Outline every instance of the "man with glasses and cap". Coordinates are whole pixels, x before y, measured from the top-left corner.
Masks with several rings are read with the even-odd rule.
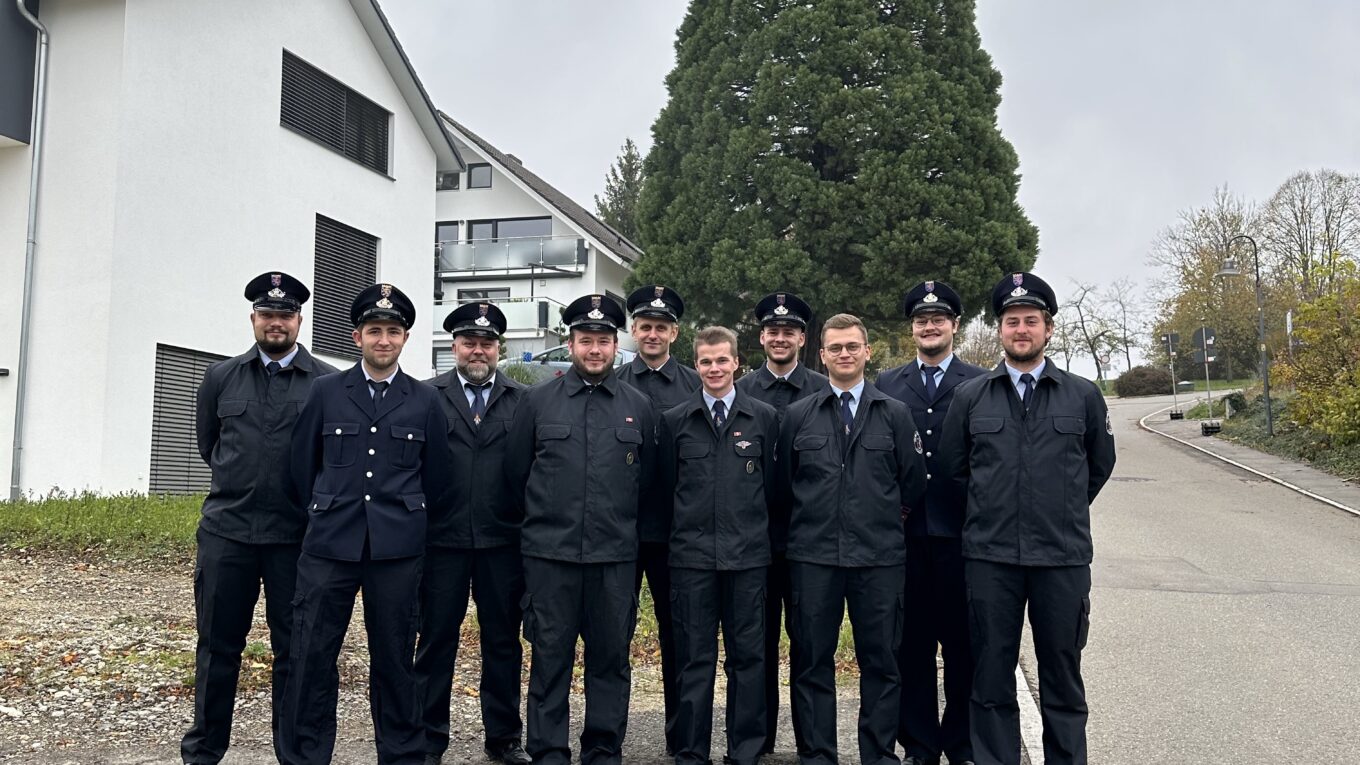
[[[255,342],[245,354],[210,365],[197,392],[195,424],[199,451],[213,473],[198,529],[194,588],[198,640],[196,650],[194,722],[180,744],[183,763],[219,763],[228,747],[241,659],[262,583],[266,600],[266,617],[273,656],[271,726],[277,751],[284,689],[288,678],[297,561],[306,523],[306,512],[287,492],[287,458],[297,413],[317,378],[336,371],[297,342],[302,320],[301,307],[311,294],[301,282],[284,272],[260,274],[245,286],[245,297],[252,302],[251,320]]]
[[[678,322],[684,312],[684,302],[678,293],[664,285],[650,285],[634,290],[627,299],[627,309],[632,318],[630,332],[638,351],[637,356],[616,372],[618,378],[640,390],[652,400],[659,421],[661,413],[688,400],[701,386],[698,373],[671,356],[670,350],[679,333]],[[639,518],[639,549],[635,588],[640,594],[644,573],[650,589],[656,618],[661,654],[666,750],[669,754],[676,752],[676,737],[673,731],[678,702],[678,682],[670,598],[670,578],[668,558],[669,516],[652,508]]]
[[[760,326],[759,340],[766,357],[765,364],[740,378],[735,385],[739,392],[774,407],[781,417],[791,403],[822,391],[828,384],[827,377],[799,363],[799,356],[806,343],[806,330],[812,319],[812,308],[795,294],[782,292],[768,295],[758,302],[754,310],[755,319]],[[769,567],[764,635],[765,666],[764,689],[765,738],[761,750],[762,755],[774,752],[779,720],[780,649],[783,614],[789,613],[791,596],[788,564],[786,556],[789,508],[776,498],[772,500],[769,524],[772,560]],[[796,749],[803,750],[803,737],[797,718],[793,722]],[[791,663],[795,646],[790,644]]]
[[[903,303],[917,351],[916,361],[882,372],[875,383],[880,390],[907,404],[922,435],[928,482],[924,505],[905,519],[906,569],[903,609],[912,628],[905,630],[897,658],[902,686],[897,738],[905,753],[904,765],[939,765],[942,752],[952,765],[963,765],[973,760],[967,715],[973,668],[968,630],[968,615],[960,534],[963,515],[962,498],[949,492],[953,488],[939,466],[938,450],[944,419],[958,385],[986,371],[954,355],[954,341],[963,311],[960,296],[942,281],[926,281],[910,290]],[[937,651],[943,655],[944,712],[941,716],[938,700]]]
[[[1021,758],[1020,724],[1015,679],[1023,620],[1028,609],[1038,667],[1044,755],[1048,765],[1083,765],[1088,762],[1085,730],[1088,712],[1079,668],[1089,628],[1092,548],[1089,508],[1114,469],[1115,455],[1113,432],[1103,395],[1093,383],[1065,372],[1044,356],[1058,305],[1051,287],[1032,273],[1014,273],[999,281],[991,296],[1005,358],[995,369],[958,387],[944,423],[940,452],[941,472],[967,500],[962,535],[975,669],[970,708],[974,759],[980,765],[1019,765]]]
[[[421,589],[421,624],[414,665],[425,725],[426,751],[425,765],[438,765],[448,747],[450,730],[450,698],[461,630],[470,593],[475,602],[482,660],[479,698],[484,729],[484,750],[490,759],[512,765],[526,765],[532,761],[521,746],[520,696],[522,651],[519,634],[521,615],[519,603],[524,591],[516,511],[503,470],[508,428],[526,387],[497,371],[501,340],[508,324],[504,313],[493,303],[471,302],[450,311],[442,327],[451,334],[456,368],[431,379],[447,421],[455,488],[447,508],[431,518]]]
[[[298,565],[292,663],[284,719],[285,761],[291,765],[331,763],[335,738],[339,655],[358,592],[361,588],[370,659],[369,690],[378,761],[384,765],[422,765],[426,751],[412,660],[417,623],[419,585],[428,521],[445,503],[451,469],[445,416],[435,390],[402,372],[397,364],[417,312],[409,298],[392,284],[377,284],[363,290],[352,302],[353,339],[363,358],[349,370],[324,378],[313,386],[295,427],[291,465],[294,489],[305,502],[309,520]]]
[[[651,483],[656,461],[656,421],[652,401],[612,373],[619,329],[625,322],[623,308],[605,295],[593,294],[575,300],[562,311],[573,365],[564,375],[530,388],[520,401],[510,428],[505,458],[507,475],[523,519],[520,535],[526,590],[522,599],[524,632],[533,649],[526,708],[526,748],[535,763],[566,765],[571,762],[568,700],[578,635],[584,642],[585,712],[579,761],[585,765],[621,763],[631,687],[629,648],[636,617],[635,572],[638,550],[638,517],[654,504]]]

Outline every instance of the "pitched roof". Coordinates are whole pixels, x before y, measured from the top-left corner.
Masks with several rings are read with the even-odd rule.
[[[642,250],[626,237],[586,210],[563,193],[526,168],[518,159],[504,153],[444,113],[439,112],[443,119],[453,128],[456,133],[485,154],[505,172],[517,179],[535,194],[583,231],[601,247],[611,252],[627,265],[635,263],[642,256]]]
[[[393,78],[436,156],[437,169],[441,171],[465,170],[466,166],[451,137],[439,118],[439,113],[422,84],[377,0],[349,0],[350,4]]]

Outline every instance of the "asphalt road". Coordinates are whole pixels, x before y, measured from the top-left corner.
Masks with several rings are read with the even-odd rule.
[[[1139,429],[1137,419],[1170,403],[1169,398],[1110,402],[1119,453],[1115,474],[1092,509],[1096,549],[1091,634],[1083,661],[1091,713],[1089,729],[1091,763],[1175,762],[1344,762],[1360,750],[1360,519]],[[1033,681],[1032,661],[1025,672]]]

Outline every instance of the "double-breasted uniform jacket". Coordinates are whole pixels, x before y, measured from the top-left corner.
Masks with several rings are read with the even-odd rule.
[[[799,363],[785,379],[776,378],[765,364],[736,380],[736,385],[739,395],[748,395],[775,408],[781,423],[790,404],[821,392],[830,384],[827,377]],[[772,549],[778,553],[787,549],[789,513],[786,494],[781,494],[784,498],[771,507],[770,530]]]
[[[448,422],[447,434],[451,455],[453,485],[447,506],[431,517],[427,544],[437,547],[459,549],[485,549],[519,544],[518,512],[504,469],[509,429],[521,397],[528,391],[526,387],[502,373],[497,374],[486,398],[486,410],[479,425],[475,423],[463,388],[455,369],[428,381],[439,392],[438,400]]]
[[[304,500],[309,519],[302,552],[343,561],[361,561],[366,543],[374,561],[423,555],[426,544],[427,518],[445,499],[450,473],[447,423],[435,390],[398,370],[382,400],[375,404],[360,363],[342,373],[321,378],[312,389],[294,430],[292,472],[295,489]]]
[[[280,379],[270,381],[256,344],[243,354],[210,365],[198,389],[196,404],[196,433],[198,450],[211,469],[212,480],[202,508],[201,528],[218,536],[249,544],[296,544],[302,540],[307,520],[301,502],[289,496],[287,464],[293,429],[311,387],[319,377],[336,372],[335,368],[315,358],[300,343],[292,362],[278,373]]]
[[[1026,413],[1004,364],[958,387],[946,420],[940,449],[942,470],[968,498],[962,537],[964,557],[1016,565],[1063,566],[1090,564],[1093,556],[1089,507],[1109,477],[1115,464],[1114,438],[1104,398],[1093,383],[1063,371],[1050,358],[1035,383],[1030,409]]]
[[[717,430],[701,390],[692,394],[689,400],[663,413],[660,441],[661,486],[672,517],[668,562],[674,567],[724,571],[749,569],[769,565],[771,558],[768,528],[769,500],[775,493],[774,481],[778,479],[775,462],[779,418],[775,408],[738,391],[723,429]]]
[[[509,432],[505,460],[507,476],[522,519],[520,552],[528,556],[574,563],[626,562],[637,560],[639,513],[650,511],[656,462],[656,416],[650,399],[611,373],[596,385],[590,385],[572,368],[563,375],[527,389],[519,404]]]
[[[687,401],[694,392],[702,389],[702,382],[696,370],[682,364],[672,355],[660,369],[653,371],[642,359],[640,355],[616,371],[617,378],[644,393],[654,404],[656,420],[659,424],[662,413],[671,408]],[[653,510],[639,517],[639,536],[641,542],[666,542],[670,533],[670,519],[666,512]]]
[[[908,405],[915,423],[921,434],[926,465],[927,489],[923,512],[910,512],[905,523],[906,535],[914,537],[936,536],[956,538],[960,536],[963,523],[963,497],[954,492],[954,486],[941,471],[939,448],[945,417],[957,386],[968,379],[985,374],[987,370],[965,362],[955,355],[944,372],[933,397],[928,396],[922,378],[919,360],[882,372],[874,383],[879,390]]]
[[[926,488],[923,448],[908,407],[865,381],[850,434],[845,436],[836,392],[828,385],[819,393],[791,404],[780,427],[778,461],[791,508],[787,555],[788,560],[842,567],[893,566],[905,562],[902,522],[903,511],[920,507]]]

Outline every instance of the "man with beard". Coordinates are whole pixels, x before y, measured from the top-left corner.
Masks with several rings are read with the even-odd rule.
[[[774,408],[734,389],[732,377],[737,367],[737,337],[729,328],[709,327],[695,334],[695,363],[704,387],[684,403],[664,412],[660,443],[663,484],[668,490],[662,502],[674,511],[669,545],[677,652],[679,705],[674,727],[676,765],[703,765],[710,762],[718,628],[724,636],[727,685],[725,762],[734,765],[756,765],[765,736],[763,701],[763,615],[769,559],[768,498],[775,493],[774,451],[779,418]]]
[[[652,475],[655,468],[655,417],[651,400],[613,375],[618,329],[626,320],[621,306],[605,295],[593,294],[576,299],[562,312],[573,366],[565,374],[529,389],[518,407],[507,438],[506,470],[516,503],[522,511],[521,544],[526,590],[522,601],[525,634],[533,650],[526,709],[526,747],[535,764],[566,765],[571,761],[568,700],[578,635],[584,641],[585,707],[580,762],[586,765],[620,763],[627,722],[631,677],[628,649],[636,618],[635,576],[639,513],[649,506]]]
[[[821,354],[830,379],[827,388],[790,406],[781,425],[777,461],[783,479],[779,484],[792,496],[787,549],[792,587],[791,643],[797,647],[792,668],[793,711],[803,735],[800,763],[837,763],[835,655],[847,606],[860,678],[858,730],[859,761],[867,765],[896,764],[895,746],[900,688],[896,654],[903,627],[902,594],[905,554],[902,538],[902,513],[919,507],[926,488],[923,448],[907,405],[881,392],[863,378],[871,352],[865,327],[857,317],[838,313],[823,324]]]
[[[766,356],[766,364],[737,380],[736,387],[740,393],[773,406],[782,418],[790,403],[823,391],[828,383],[827,377],[799,363],[799,356],[806,342],[806,329],[812,318],[812,310],[808,304],[792,293],[781,292],[768,295],[757,303],[753,313],[761,327],[759,340]],[[772,503],[769,523],[772,559],[768,571],[764,636],[765,669],[764,688],[765,736],[760,754],[774,753],[779,718],[779,680],[782,615],[789,612],[791,595],[788,563],[786,557],[789,508],[776,498]],[[803,737],[798,720],[794,717],[793,728],[797,751],[803,750]],[[790,644],[791,664],[795,646]]]
[[[904,765],[939,765],[941,752],[947,754],[951,764],[962,765],[973,761],[967,715],[973,668],[969,642],[964,567],[960,537],[963,512],[961,497],[950,493],[952,487],[940,467],[937,453],[945,416],[958,384],[986,372],[954,356],[953,346],[963,309],[959,295],[945,282],[929,281],[917,285],[905,297],[904,306],[917,351],[917,360],[882,373],[875,382],[880,390],[907,404],[923,437],[928,485],[924,506],[905,518],[906,572],[904,587],[904,612],[912,627],[904,632],[897,660],[902,682],[898,740],[905,752]],[[941,718],[937,695],[937,650],[943,653],[945,705]]]
[[[632,320],[630,331],[639,355],[617,372],[618,378],[640,390],[652,400],[659,422],[661,413],[688,400],[701,386],[698,373],[671,357],[670,348],[679,335],[678,321],[684,314],[684,302],[678,293],[668,287],[653,285],[637,289],[627,298],[627,308]],[[669,755],[676,751],[674,727],[678,701],[678,684],[670,596],[670,569],[668,561],[669,515],[652,508],[639,518],[639,547],[634,589],[640,594],[644,573],[652,596],[661,654],[666,750]]]
[[[434,390],[399,370],[398,361],[417,312],[407,296],[391,284],[376,284],[360,292],[350,308],[354,342],[363,356],[350,370],[324,378],[313,387],[296,424],[292,456],[293,487],[306,501],[309,520],[298,565],[292,665],[283,724],[286,760],[291,765],[319,765],[332,762],[339,680],[337,661],[360,588],[370,655],[369,691],[378,762],[384,765],[421,765],[425,755],[424,735],[412,666],[420,575],[426,544],[427,513],[444,506],[450,470],[446,420]]]
[[[962,542],[976,667],[970,705],[974,756],[978,765],[1019,765],[1022,752],[1015,677],[1024,615],[1028,609],[1038,667],[1045,762],[1054,765],[1083,765],[1088,761],[1085,735],[1087,708],[1079,664],[1089,629],[1092,546],[1089,509],[1116,464],[1113,432],[1103,394],[1090,382],[1063,371],[1044,357],[1058,306],[1052,288],[1032,273],[1014,273],[997,283],[991,297],[1005,358],[994,370],[959,387],[946,417],[940,453],[941,472],[966,499]]]
[[[447,421],[455,489],[448,506],[431,518],[421,589],[421,626],[414,667],[421,698],[427,750],[425,765],[439,765],[449,741],[450,696],[461,631],[470,591],[476,604],[482,663],[479,698],[484,728],[484,750],[491,760],[518,765],[532,762],[521,746],[520,683],[522,657],[519,602],[524,589],[514,505],[503,468],[508,427],[525,387],[495,370],[507,319],[495,304],[481,302],[464,304],[448,314],[442,326],[452,334],[456,368],[432,379]]]
[[[312,356],[297,340],[302,320],[301,306],[310,296],[308,288],[285,273],[263,273],[245,285],[245,297],[252,302],[251,322],[256,343],[242,355],[213,364],[207,370],[197,393],[196,428],[198,450],[213,473],[197,533],[197,558],[194,583],[197,630],[194,719],[180,746],[184,763],[218,763],[228,747],[241,659],[262,583],[266,599],[266,617],[273,654],[271,727],[277,754],[283,693],[288,677],[297,560],[306,523],[306,511],[287,495],[287,455],[298,410],[316,379],[336,369]]]

